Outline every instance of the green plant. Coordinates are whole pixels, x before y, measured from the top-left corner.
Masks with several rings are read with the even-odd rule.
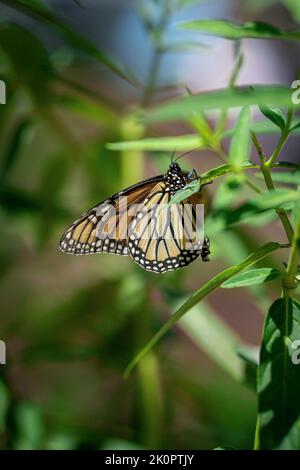
[[[236,81],[247,57],[243,55],[243,38],[299,42],[300,30],[290,31],[253,21],[241,25],[219,20],[199,20],[177,25],[177,41],[168,43],[166,30],[172,17],[181,9],[193,4],[194,0],[154,0],[138,3],[140,21],[153,46],[154,55],[143,87],[132,73],[67,25],[41,0],[0,0],[1,4],[29,17],[63,41],[63,49],[51,53],[28,27],[9,20],[0,23],[1,78],[8,84],[8,104],[0,108],[0,232],[2,240],[0,252],[0,289],[4,299],[0,338],[8,341],[8,365],[0,368],[0,447],[9,449],[74,448],[130,449],[141,448],[204,448],[220,445],[261,449],[300,449],[299,425],[300,421],[299,396],[300,373],[295,346],[300,338],[299,323],[300,165],[282,160],[282,152],[288,139],[300,134],[299,105],[291,105],[291,87],[273,84],[238,87]],[[199,178],[174,196],[174,204],[210,182],[211,209],[206,218],[206,230],[212,242],[212,262],[204,268],[202,263],[166,276],[151,276],[112,258],[67,261],[58,255],[57,240],[64,227],[82,211],[101,199],[143,178],[147,151],[157,169],[165,170],[172,151],[188,151],[197,147],[199,151],[199,169],[207,154],[215,158]],[[159,89],[160,66],[165,55],[176,51],[201,50],[203,43],[193,39],[187,42],[183,34],[186,29],[235,41],[235,63],[229,76],[227,88],[194,95],[183,87],[175,99],[154,105],[153,98]],[[259,360],[256,348],[250,348],[219,314],[219,308],[210,303],[210,293],[224,296],[233,288],[245,289],[240,297],[243,309],[243,296],[266,315]],[[85,58],[84,71],[92,64],[100,65],[137,88],[141,95],[135,109],[117,110],[106,94],[93,90],[79,80],[72,61],[78,52]],[[197,355],[194,350],[176,359],[177,344],[185,344],[185,337],[210,358],[214,373],[203,378],[202,371],[185,362]],[[185,135],[168,135],[157,125],[182,121],[189,130]],[[271,135],[279,140],[270,156],[260,142],[263,135]],[[283,0],[283,4],[299,19],[298,0]],[[281,225],[271,241],[269,230],[261,231],[277,220]],[[274,2],[244,2],[250,10]],[[192,295],[187,279],[190,273],[198,287]],[[186,336],[174,336],[170,330],[177,324]],[[254,431],[254,397],[258,402],[257,426]],[[171,310],[173,314],[162,326],[162,313]],[[260,109],[261,120],[253,120],[251,113]],[[164,340],[165,349],[153,348],[160,339]],[[233,123],[229,111],[239,107]],[[179,427],[173,417],[183,413]],[[82,1],[72,3],[79,8],[86,8]],[[121,378],[126,366],[127,381]],[[185,421],[189,431],[185,440]],[[137,374],[129,374],[136,365]]]
[[[216,220],[222,221],[222,230],[229,229],[264,214],[275,212],[281,222],[287,243],[270,242],[252,253],[242,262],[234,265],[215,276],[202,286],[176,310],[170,318],[134,358],[125,371],[126,378],[131,371],[172,327],[217,288],[234,288],[257,285],[277,279],[278,297],[267,310],[259,362],[251,361],[257,375],[256,384],[258,403],[258,415],[254,449],[300,448],[300,411],[299,404],[300,370],[297,362],[293,362],[293,354],[300,336],[300,304],[296,297],[299,280],[298,264],[300,257],[300,165],[280,161],[280,154],[289,136],[299,130],[299,120],[293,116],[297,107],[291,104],[291,89],[274,86],[251,86],[242,90],[235,86],[235,80],[243,62],[240,51],[236,59],[236,65],[226,90],[204,93],[196,96],[180,97],[171,102],[147,110],[142,115],[145,123],[175,121],[181,119],[194,129],[197,133],[172,137],[146,138],[138,141],[111,143],[107,147],[114,150],[171,150],[175,148],[188,150],[194,147],[209,149],[218,154],[223,163],[220,167],[212,168],[173,196],[173,204],[200,190],[202,183],[212,182],[221,176],[225,178],[217,191],[222,191],[221,205],[215,204],[207,220],[208,230]],[[201,20],[184,23],[180,27],[236,40],[247,38],[276,38],[300,40],[300,31],[286,32],[263,23],[250,23],[240,26],[224,21]],[[266,156],[259,141],[258,134],[267,132],[279,132],[279,141],[270,157]],[[268,256],[274,251],[285,249],[286,261],[279,270],[268,267]],[[255,194],[237,208],[231,209],[245,184]],[[229,107],[243,106],[232,129],[227,127],[227,118]],[[250,105],[259,106],[267,121],[257,123],[251,122]],[[218,120],[213,128],[205,113],[212,109],[220,110]],[[249,161],[251,141],[259,157],[260,163],[256,164]],[[263,267],[240,272],[262,260],[266,260]],[[287,116],[270,106],[288,106]],[[229,152],[224,151],[223,140],[231,137]],[[295,185],[294,189],[278,187],[281,182]],[[265,188],[261,184],[259,177],[264,180]],[[217,343],[209,348],[219,348]]]

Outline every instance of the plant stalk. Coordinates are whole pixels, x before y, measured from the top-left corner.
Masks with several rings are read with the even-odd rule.
[[[288,263],[285,274],[283,280],[284,296],[288,296],[290,290],[294,290],[297,286],[297,282],[296,277],[299,260],[300,254],[299,244],[300,242],[300,214],[296,223],[295,230],[293,235],[292,244],[289,257]]]
[[[258,154],[260,159],[261,165],[261,170],[263,174],[266,186],[269,191],[272,191],[276,189],[273,182],[269,164],[263,151],[259,141],[258,141],[257,137],[253,131],[251,134],[253,143],[256,148]],[[287,237],[289,242],[292,243],[293,237],[293,228],[289,219],[287,213],[282,207],[276,209],[276,213],[278,216],[282,224]],[[292,119],[292,115],[291,113],[290,119]]]
[[[286,125],[281,135],[279,142],[270,158],[266,164],[270,169],[273,166],[277,159],[279,155],[289,136],[291,124],[293,119],[294,109],[292,108],[288,110]]]
[[[161,62],[163,52],[164,52],[163,46],[161,42],[161,37],[162,37],[167,25],[169,17],[169,9],[166,2],[163,7],[163,9],[160,20],[157,26],[154,30],[156,37],[158,37],[158,44],[155,45],[154,52],[148,76],[148,78],[141,101],[141,106],[144,107],[148,105],[151,98],[155,90],[156,84]]]

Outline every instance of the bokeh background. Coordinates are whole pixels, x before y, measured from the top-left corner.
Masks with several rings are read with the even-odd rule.
[[[0,108],[0,337],[7,344],[7,365],[0,365],[0,449],[124,449],[147,448],[172,449],[207,449],[229,444],[237,448],[251,448],[256,420],[256,399],[251,384],[251,370],[246,371],[239,355],[257,354],[265,310],[277,293],[272,285],[248,290],[218,290],[183,319],[139,365],[126,381],[122,375],[127,364],[184,299],[213,275],[244,258],[254,248],[271,239],[285,241],[281,228],[272,215],[228,230],[216,227],[213,218],[207,222],[212,244],[212,256],[209,265],[198,261],[184,270],[159,276],[144,272],[128,258],[105,255],[70,257],[58,251],[58,242],[62,233],[81,213],[113,193],[141,179],[165,171],[171,158],[169,153],[116,152],[108,149],[106,143],[151,136],[178,135],[189,130],[181,123],[145,128],[132,122],[132,112],[139,106],[147,107],[186,92],[186,86],[194,93],[227,86],[236,55],[236,46],[231,41],[179,31],[175,26],[179,21],[194,18],[224,18],[239,22],[259,20],[287,29],[299,28],[300,9],[297,1],[221,0],[208,1],[102,0],[36,0],[19,2],[0,1],[0,77],[7,85],[7,103]],[[297,76],[300,64],[299,45],[291,42],[245,40],[241,46],[245,59],[237,84],[265,83],[290,84]],[[185,159],[184,165],[201,173],[219,164],[217,156],[210,152],[195,152]],[[60,26],[32,17],[19,3],[44,9],[60,20]],[[101,51],[130,77],[131,84],[100,64],[95,50]],[[299,162],[299,137],[292,137],[281,160]],[[222,199],[222,185],[215,183],[208,188],[209,197]],[[162,26],[166,50],[157,57],[157,41],[161,40],[156,25]],[[261,138],[265,151],[270,153],[277,139],[274,135]],[[68,34],[71,30],[94,46],[89,50]],[[173,4],[173,10],[161,21],[167,4]],[[281,260],[275,257],[269,263],[279,267]]]

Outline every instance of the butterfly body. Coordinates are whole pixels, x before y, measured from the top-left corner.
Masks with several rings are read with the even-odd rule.
[[[61,238],[60,247],[65,253],[79,255],[97,253],[111,253],[130,257],[144,269],[158,273],[169,271],[188,265],[200,255],[204,261],[208,261],[209,249],[209,241],[207,237],[199,241],[194,233],[196,225],[196,205],[202,201],[200,192],[185,201],[178,204],[169,205],[172,196],[180,189],[184,188],[190,180],[191,176],[182,171],[178,163],[171,163],[167,173],[150,178],[128,188],[114,195],[91,209],[73,223]],[[192,208],[185,223],[184,218],[188,204]]]

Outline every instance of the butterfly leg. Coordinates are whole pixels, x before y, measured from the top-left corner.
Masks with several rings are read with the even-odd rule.
[[[208,237],[205,237],[201,252],[201,257],[203,261],[209,261],[210,247],[210,242]]]

